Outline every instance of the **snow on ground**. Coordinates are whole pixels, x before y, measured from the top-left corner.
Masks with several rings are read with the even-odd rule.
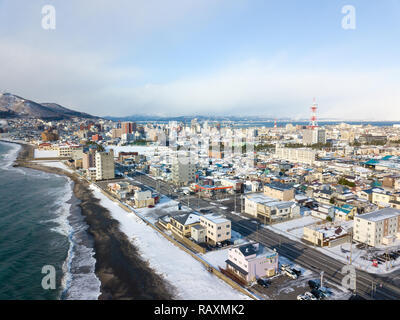
[[[297,240],[297,238],[301,238],[303,234],[303,230],[304,226],[306,226],[314,224],[322,221],[321,219],[310,216],[305,216],[300,218],[281,223],[273,225],[274,226],[264,226],[264,227],[273,231],[281,234],[286,235],[290,238],[292,238],[288,235],[294,236],[294,239]],[[287,234],[290,233],[289,235]]]
[[[44,166],[57,168],[62,169],[71,173],[75,172],[63,163],[59,161],[35,161],[33,162]]]
[[[34,158],[58,158],[58,151],[56,150],[41,150],[35,149],[34,152]]]
[[[212,265],[216,268],[218,269],[218,267],[226,268],[226,262],[225,262],[228,258],[228,254],[229,248],[225,248],[227,249],[221,249],[208,252],[207,253],[202,255],[203,258]]]
[[[178,201],[173,200],[166,196],[162,196],[159,203],[153,208],[146,208],[134,209],[140,216],[145,218],[152,223],[155,223],[159,217],[164,215],[169,214],[173,216],[190,212],[193,211],[188,207],[183,205],[180,211],[178,208]]]
[[[91,188],[93,190],[95,197],[101,199],[100,204],[105,208],[109,209],[113,218],[120,222],[120,228],[137,248],[141,254],[143,259],[148,261],[150,265],[156,272],[160,274],[170,283],[177,288],[177,299],[209,300],[218,300],[222,299],[231,300],[251,299],[249,297],[237,291],[221,280],[207,271],[203,265],[188,254],[170,242],[156,231],[147,225],[133,213],[128,213],[118,206],[118,204],[109,199],[100,192],[98,188],[92,185]]]

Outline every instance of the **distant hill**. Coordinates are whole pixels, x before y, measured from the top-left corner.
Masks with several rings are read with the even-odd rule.
[[[39,118],[45,120],[58,120],[69,119],[73,117],[88,118],[99,118],[88,114],[76,111],[75,111],[54,103],[38,103],[9,93],[0,94],[0,118]]]

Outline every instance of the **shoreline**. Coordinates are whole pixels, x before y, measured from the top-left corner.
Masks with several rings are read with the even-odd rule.
[[[128,300],[132,299],[139,300],[174,300],[173,288],[142,259],[137,248],[132,245],[126,235],[120,231],[119,222],[112,218],[110,212],[99,204],[100,200],[94,197],[89,184],[85,181],[80,179],[74,174],[58,168],[44,166],[30,161],[33,157],[33,145],[3,140],[1,142],[19,144],[21,148],[14,162],[13,166],[33,169],[68,177],[73,182],[73,195],[78,201],[77,206],[88,227],[87,232],[93,241],[95,264],[95,274],[101,282],[99,300],[119,299]]]

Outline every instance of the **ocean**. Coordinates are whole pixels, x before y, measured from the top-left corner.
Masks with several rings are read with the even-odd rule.
[[[20,147],[16,144],[0,143],[0,300],[45,300],[68,299],[97,299],[100,294],[100,282],[95,274],[95,263],[93,241],[87,231],[88,226],[80,212],[79,201],[73,194],[72,188],[73,184],[67,177],[25,168],[16,168],[12,166]],[[43,266],[52,266],[55,270],[55,289],[43,289],[42,281],[49,273],[42,273]]]

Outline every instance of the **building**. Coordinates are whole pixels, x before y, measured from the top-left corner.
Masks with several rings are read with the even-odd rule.
[[[136,191],[134,194],[134,199],[136,208],[143,208],[154,205],[155,204],[155,200],[156,199],[152,198],[152,192],[149,190],[145,191]]]
[[[249,244],[239,245],[228,250],[228,258],[226,261],[227,270],[231,272],[248,283],[253,282],[260,278],[271,277],[275,275],[278,271],[278,253],[263,246],[258,243],[247,243]]]
[[[396,238],[400,239],[400,210],[390,208],[386,208],[377,211],[356,216],[354,220],[354,234],[353,238],[354,240],[368,245],[374,247],[381,244],[391,244]]]
[[[326,132],[324,129],[316,128],[312,129],[310,128],[303,131],[303,144],[307,145],[320,144],[325,144],[326,142]]]
[[[187,213],[175,216],[174,216],[170,218],[170,227],[172,231],[182,237],[190,237],[192,233],[191,229],[193,226],[200,225],[200,216],[196,214],[192,213]]]
[[[341,226],[315,225],[305,226],[303,229],[303,239],[307,242],[320,247],[334,247],[341,244],[345,243],[350,242],[350,237],[349,230]]]
[[[269,197],[283,201],[289,201],[294,199],[295,191],[293,187],[280,183],[273,183],[269,184],[264,185],[264,196],[265,194],[268,198]]]
[[[270,223],[282,220],[288,220],[300,216],[300,208],[295,201],[278,201],[274,199],[261,194],[253,194],[245,196],[245,213],[255,217],[261,220],[264,224],[268,222]]]
[[[110,152],[96,152],[95,158],[96,172],[96,180],[103,180],[114,179],[115,177],[114,155],[113,150],[108,151]]]
[[[67,143],[62,144],[58,145],[57,150],[56,148],[58,157],[76,159],[82,159],[83,157],[83,148],[81,145],[67,142]]]
[[[198,243],[205,243],[206,241],[206,230],[203,226],[199,225],[195,225],[191,227],[191,238]]]
[[[211,243],[209,244],[215,245],[224,241],[229,241],[231,238],[231,221],[227,219],[220,215],[208,214],[200,217],[200,225],[206,229],[205,238],[206,242]]]
[[[290,148],[278,147],[277,145],[275,154],[275,158],[282,160],[284,160],[295,163],[301,163],[309,165],[313,165],[316,159],[316,151],[313,150],[308,148]]]
[[[91,151],[87,152],[89,153],[83,153],[82,163],[83,169],[88,169],[96,166],[95,161],[96,157],[95,156],[95,152]]]
[[[196,165],[191,162],[191,157],[187,154],[188,155],[174,157],[172,162],[171,173],[172,183],[178,186],[186,186],[195,181],[195,177]]]
[[[135,130],[136,132],[136,123],[132,122],[122,122],[121,124],[122,134],[132,134]]]

